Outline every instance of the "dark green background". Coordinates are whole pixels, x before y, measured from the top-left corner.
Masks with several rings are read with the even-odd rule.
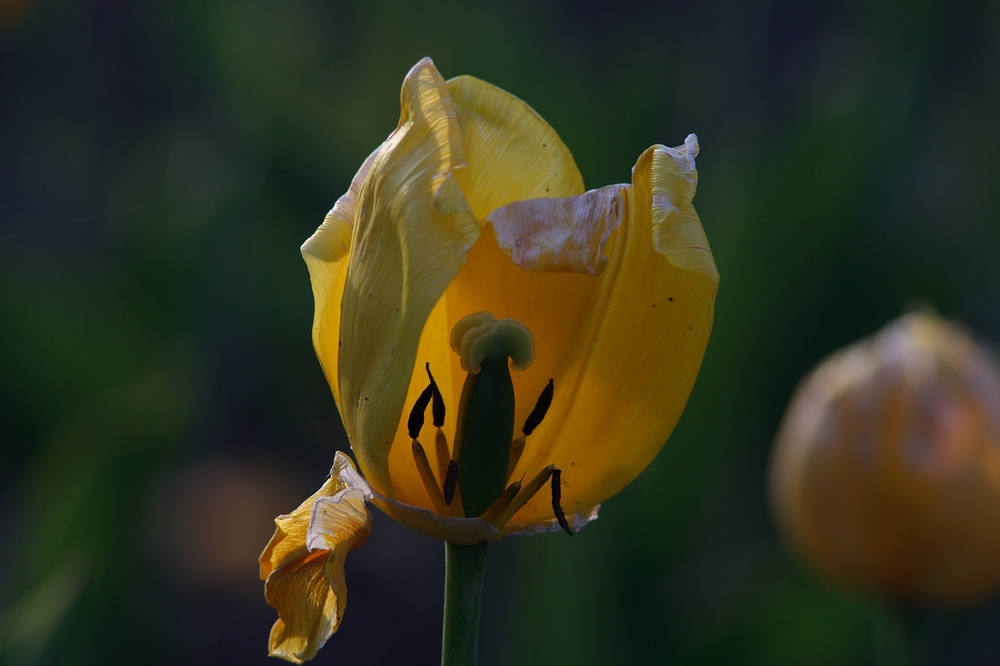
[[[312,296],[298,247],[320,222],[367,154],[396,126],[401,78],[418,59],[429,54],[446,77],[470,73],[523,97],[555,127],[574,154],[589,187],[625,181],[638,154],[652,143],[680,144],[690,131],[700,136],[698,207],[722,277],[714,331],[701,376],[677,431],[652,466],[575,539],[558,534],[518,540],[491,549],[481,664],[889,664],[895,615],[822,583],[782,550],[768,516],[764,481],[768,449],[785,404],[798,379],[823,355],[872,331],[921,300],[1000,343],[1000,5],[984,2],[847,3],[753,2],[440,2],[3,0],[0,7],[0,656],[3,664],[263,664],[273,611],[265,603],[254,560],[273,529],[270,521],[319,486],[345,436],[310,343]],[[350,606],[342,628],[315,660],[327,664],[435,664],[438,656],[444,548],[378,515],[373,539],[348,559]],[[926,664],[1000,664],[1000,604],[961,613],[908,613],[917,658]]]

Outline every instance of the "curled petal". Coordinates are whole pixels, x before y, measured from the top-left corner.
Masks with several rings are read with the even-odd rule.
[[[344,565],[347,553],[363,543],[371,532],[372,518],[364,504],[364,493],[346,486],[342,479],[345,469],[354,470],[349,458],[338,452],[330,477],[320,490],[291,513],[276,518],[276,531],[260,558],[261,576],[265,581],[265,596],[269,604],[278,610],[279,618],[272,628],[268,652],[296,664],[311,659],[336,630],[343,616],[347,600]]]
[[[687,137],[683,146],[672,148],[653,146],[650,180],[652,206],[651,211],[654,249],[679,268],[701,274],[718,283],[719,277],[705,233],[692,203],[697,183],[697,174],[694,161],[699,149],[696,135],[692,134]]]

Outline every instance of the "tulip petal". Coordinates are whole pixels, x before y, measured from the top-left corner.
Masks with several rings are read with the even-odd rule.
[[[584,193],[583,180],[570,152],[553,129],[528,105],[516,97],[472,76],[459,76],[448,82],[459,124],[468,167],[456,176],[476,217],[482,221],[494,209],[516,201],[546,197],[565,197]]]
[[[291,513],[276,518],[276,531],[260,558],[261,578],[265,580],[265,596],[269,604],[278,610],[279,616],[271,630],[269,653],[295,663],[301,663],[312,658],[339,626],[347,603],[344,563],[347,553],[365,542],[371,532],[372,518],[364,504],[364,493],[343,483],[346,470],[356,473],[348,457],[338,452],[330,477],[321,488]]]
[[[479,229],[453,173],[466,165],[458,125],[446,84],[429,59],[424,59],[413,68],[402,84],[400,125],[381,147],[360,190],[340,310],[339,347],[329,349],[330,339],[320,355],[338,353],[337,379],[341,415],[360,466],[369,482],[384,496],[395,497],[389,473],[388,456],[406,398],[421,331],[435,304],[464,262],[467,250],[478,239]]]
[[[302,246],[301,252],[309,270],[315,305],[312,335],[314,347],[339,407],[340,400],[337,379],[338,346],[340,329],[340,305],[343,294],[347,265],[347,256],[350,246],[357,209],[357,203],[361,188],[381,147],[380,145],[365,161],[353,179],[347,193],[340,197],[319,228]]]
[[[562,505],[567,514],[585,511],[621,490],[651,462],[675,426],[697,376],[712,324],[717,276],[703,232],[690,202],[696,177],[693,171],[693,152],[654,146],[640,157],[633,172],[633,185],[625,187],[628,214],[606,244],[607,268],[600,276],[569,273],[526,273],[509,259],[486,233],[469,252],[466,265],[446,291],[449,321],[482,309],[525,323],[535,338],[536,360],[528,370],[513,375],[520,424],[550,377],[554,379],[554,398],[546,418],[528,439],[513,476],[530,475],[552,463],[562,470]],[[553,518],[549,498],[538,495],[516,514],[510,524],[529,524]],[[699,240],[685,246],[683,238]],[[656,250],[656,233],[663,251]],[[671,154],[682,156],[680,165]]]

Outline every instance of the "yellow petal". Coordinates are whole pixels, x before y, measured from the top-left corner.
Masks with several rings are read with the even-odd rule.
[[[653,147],[640,157],[633,172],[633,186],[627,188],[627,216],[607,243],[608,268],[598,277],[576,274],[526,273],[511,262],[487,233],[468,254],[467,264],[446,292],[449,316],[484,310],[523,321],[535,337],[536,361],[527,371],[513,375],[517,404],[517,426],[523,422],[549,377],[554,378],[555,398],[544,421],[529,438],[513,476],[531,475],[551,463],[562,469],[562,505],[567,514],[584,511],[621,490],[651,462],[675,426],[695,380],[711,329],[717,280],[703,256],[696,261],[689,255],[710,255],[706,244],[693,248],[668,243],[673,256],[664,256],[654,248],[653,214],[666,203],[685,212],[685,224],[700,225],[689,201],[653,201],[653,183],[670,175],[661,172],[677,167],[653,159],[660,147]],[[553,518],[550,498],[542,492],[513,517],[511,524],[529,524]]]
[[[655,184],[666,181],[678,167],[666,149],[655,145],[640,157],[633,171],[633,187],[629,189],[628,217],[610,241],[608,270],[596,279],[601,289],[588,333],[589,349],[573,362],[579,372],[563,390],[570,393],[569,409],[563,409],[550,424],[543,422],[536,433],[547,427],[544,442],[529,440],[521,463],[529,469],[553,463],[563,470],[562,504],[567,513],[595,505],[621,490],[650,463],[670,435],[684,407],[698,372],[711,330],[718,279],[707,243],[690,247],[674,244],[669,255],[657,251],[654,245],[655,223],[661,207],[672,205],[686,214],[685,224],[702,228],[688,200],[653,200]],[[536,497],[512,522],[529,522],[551,514],[546,498]],[[691,173],[692,188],[697,176]],[[668,155],[666,162],[656,156]]]
[[[271,631],[269,653],[295,663],[301,663],[312,658],[337,628],[343,616],[347,600],[344,566],[346,554],[364,542],[371,532],[372,519],[364,504],[364,493],[345,485],[342,478],[347,468],[354,471],[349,459],[338,452],[331,475],[322,488],[291,513],[276,519],[276,533],[260,558],[262,578],[266,579],[265,596],[269,604],[278,610],[279,616]]]
[[[552,128],[528,105],[513,95],[471,76],[459,76],[448,82],[460,126],[468,167],[456,176],[476,217],[482,220],[494,209],[512,202],[543,197],[563,197],[581,194],[584,190],[583,181],[570,152]]]
[[[350,246],[360,190],[381,147],[380,145],[365,161],[353,179],[348,191],[336,203],[317,230],[302,246],[301,252],[309,270],[314,297],[314,317],[312,333],[314,347],[339,408],[340,400],[337,384],[337,353],[340,329],[340,306],[343,294],[347,265],[347,257]]]
[[[383,144],[360,191],[341,304],[339,346],[336,351],[325,345],[321,355],[338,353],[337,381],[342,419],[363,473],[377,490],[388,497],[395,496],[389,476],[388,456],[405,401],[421,331],[435,304],[464,261],[467,250],[479,236],[479,229],[452,174],[465,164],[456,117],[446,85],[428,58],[415,65],[404,81],[401,96],[401,117],[399,126]]]

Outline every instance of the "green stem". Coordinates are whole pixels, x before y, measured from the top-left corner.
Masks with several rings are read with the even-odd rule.
[[[474,666],[477,662],[479,627],[483,582],[488,544],[484,541],[471,546],[466,546],[445,542],[446,579],[442,647],[442,666]]]

